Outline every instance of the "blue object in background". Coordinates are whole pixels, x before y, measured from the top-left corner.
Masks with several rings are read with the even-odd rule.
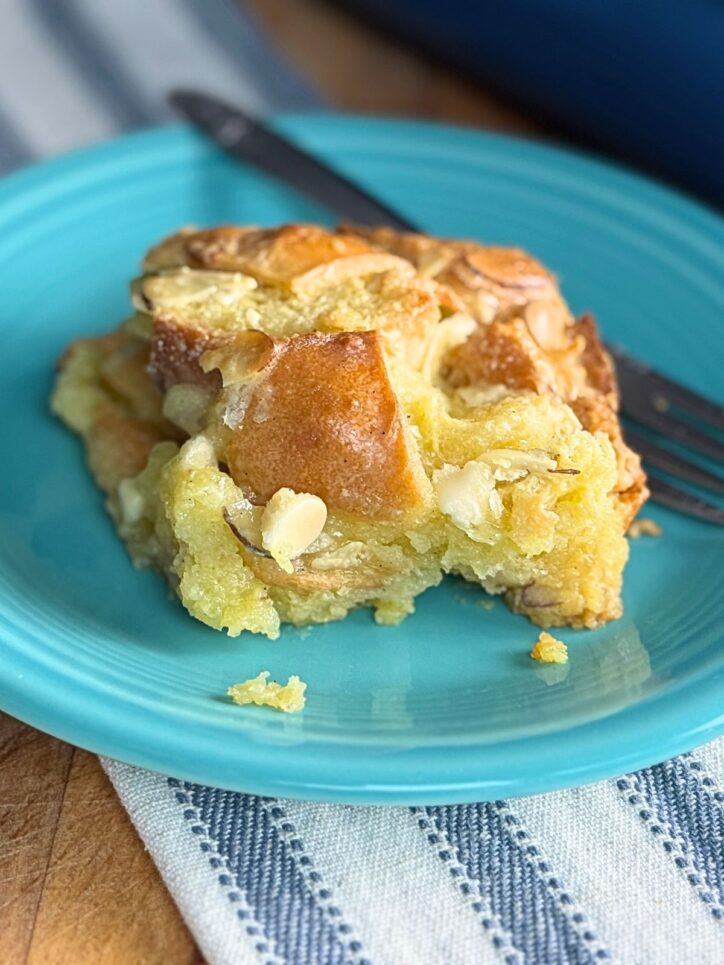
[[[724,204],[724,6],[720,0],[466,0],[342,0],[348,6],[512,96],[594,146],[613,153],[720,205]]]

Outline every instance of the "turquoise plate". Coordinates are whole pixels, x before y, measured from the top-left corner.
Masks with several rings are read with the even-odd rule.
[[[136,135],[23,171],[0,184],[0,250],[3,334],[0,505],[0,703],[7,712],[85,748],[187,779],[258,793],[357,803],[463,802],[530,793],[587,782],[660,760],[724,732],[724,531],[652,508],[665,536],[633,543],[625,584],[625,617],[596,632],[561,632],[571,651],[568,666],[537,666],[528,655],[537,630],[499,604],[487,613],[481,592],[452,579],[421,597],[416,614],[395,629],[376,627],[367,611],[328,626],[285,631],[277,643],[249,636],[234,640],[192,621],[153,573],[133,570],[84,466],[81,445],[47,411],[55,360],[70,339],[112,327],[128,310],[127,284],[148,244],[181,225],[330,219],[329,214],[222,156],[184,128]],[[427,124],[338,117],[292,117],[278,124],[432,231],[528,247],[558,272],[574,310],[595,309],[606,335],[701,390],[721,394],[724,351],[724,229],[716,217],[663,189],[589,159],[516,140]],[[300,716],[232,706],[224,696],[227,686],[265,669],[280,678],[295,672],[308,682],[308,706]]]

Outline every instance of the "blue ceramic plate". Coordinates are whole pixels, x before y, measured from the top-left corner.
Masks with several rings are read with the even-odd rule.
[[[272,225],[287,220],[331,220],[329,214],[224,157],[183,128],[137,135],[27,170],[0,185],[0,251],[3,331],[0,502],[0,703],[10,713],[83,747],[184,778],[254,792],[360,803],[458,802],[529,793],[587,782],[679,753],[724,731],[724,531],[651,508],[665,536],[634,543],[625,579],[625,618],[596,632],[562,632],[572,654],[567,667],[539,667],[527,657],[537,631],[499,604],[487,613],[480,592],[454,579],[421,597],[416,614],[395,629],[377,627],[366,611],[325,627],[285,631],[277,643],[250,636],[232,640],[190,619],[154,573],[133,570],[83,464],[82,446],[47,412],[54,362],[69,339],[115,326],[128,310],[127,285],[146,246],[181,225],[237,221]],[[721,393],[724,320],[724,229],[715,217],[658,187],[587,159],[510,139],[425,124],[332,117],[283,118],[280,127],[340,166],[432,232],[527,246],[557,271],[574,310],[595,309],[606,335],[701,390]],[[295,672],[309,683],[307,709],[299,716],[231,705],[224,696],[227,686],[265,669],[280,678]]]

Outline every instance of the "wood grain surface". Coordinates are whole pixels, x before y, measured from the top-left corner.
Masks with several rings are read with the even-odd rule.
[[[423,117],[543,137],[548,135],[547,129],[528,115],[427,57],[422,57],[346,11],[331,0],[247,0],[246,5],[284,53],[335,107],[357,112]]]
[[[0,965],[185,965],[202,961],[192,939],[96,758],[0,714]],[[419,116],[541,136],[547,133],[536,121],[428,59],[420,58],[325,0],[248,0],[247,4],[285,52],[335,106],[355,111]]]
[[[188,965],[201,961],[194,943],[96,758],[0,714],[0,962],[4,965],[56,965],[99,965],[103,963],[143,963],[149,965]]]

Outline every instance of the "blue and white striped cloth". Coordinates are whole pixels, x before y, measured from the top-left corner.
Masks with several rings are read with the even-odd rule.
[[[154,124],[172,118],[164,97],[172,86],[192,85],[236,101],[255,112],[319,107],[320,99],[294,70],[287,66],[248,16],[231,0],[0,0],[0,170],[116,135],[125,130]]]
[[[397,808],[340,806],[256,797],[183,782],[110,761],[103,764],[207,959],[217,965],[338,965],[372,963],[376,965],[593,965],[600,961],[632,965],[721,965],[724,960],[724,744],[721,740],[664,764],[588,787],[511,801],[443,807]]]
[[[206,958],[213,965],[330,965],[338,963],[405,965],[463,965],[621,962],[627,965],[722,965],[724,961],[724,740],[673,761],[594,786],[527,799],[451,807],[404,808],[348,807],[265,799],[181,782],[108,760],[104,766]],[[168,117],[164,92],[175,84],[190,83],[239,101],[255,111],[319,106],[319,98],[279,58],[251,21],[227,0],[0,0],[0,170]]]

